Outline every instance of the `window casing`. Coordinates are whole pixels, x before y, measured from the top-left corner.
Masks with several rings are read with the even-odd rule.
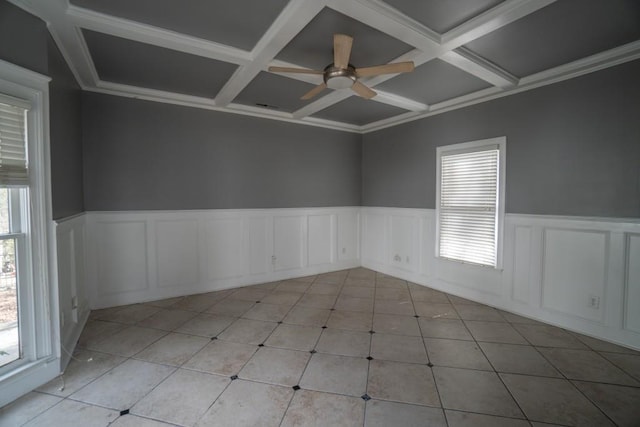
[[[504,214],[504,186],[506,147],[506,137],[491,139],[437,147],[436,244],[436,255],[441,258],[467,263],[498,268],[502,268],[502,241]]]

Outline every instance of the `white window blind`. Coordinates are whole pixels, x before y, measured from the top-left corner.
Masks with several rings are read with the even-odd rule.
[[[26,114],[27,110],[21,106],[5,103],[4,96],[0,100],[0,185],[28,185],[28,173],[26,139]]]
[[[480,150],[460,153],[442,154],[440,168],[439,233],[439,256],[471,263],[493,266],[497,265],[498,196],[499,162],[499,146],[492,146]]]

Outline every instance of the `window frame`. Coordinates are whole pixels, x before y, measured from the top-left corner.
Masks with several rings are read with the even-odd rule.
[[[28,305],[29,324],[20,326],[30,328],[25,337],[32,342],[23,344],[28,350],[19,364],[11,363],[13,369],[0,371],[0,407],[58,375],[60,370],[59,316],[55,240],[55,227],[52,217],[51,196],[49,135],[49,77],[40,74],[0,59],[0,94],[26,101],[30,106],[27,116],[27,142],[29,173],[29,183],[28,187],[29,199],[25,202],[29,208],[29,230],[22,230],[27,233],[29,250],[25,251],[24,259],[31,271],[31,280],[27,287],[26,291],[30,299]]]
[[[506,136],[492,138],[472,141],[436,147],[436,217],[435,240],[435,255],[438,259],[475,266],[499,270],[503,270],[503,252],[505,205],[506,150]],[[498,146],[498,166],[496,220],[496,266],[473,263],[457,259],[447,258],[440,256],[440,217],[442,174],[441,168],[442,162],[442,157],[447,155],[469,153],[481,151],[485,151]]]

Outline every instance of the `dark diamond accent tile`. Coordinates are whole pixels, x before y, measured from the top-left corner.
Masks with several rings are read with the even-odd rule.
[[[256,303],[260,303],[262,302],[258,300],[257,302],[256,300]]]
[[[369,356],[370,357],[365,358],[370,361],[373,360],[373,357]]]
[[[419,318],[421,316],[417,315],[414,315],[415,318]]]
[[[126,415],[129,414],[130,410],[128,409],[124,409],[126,410],[121,410],[120,412],[120,416]]]
[[[276,322],[279,324],[280,324],[284,323],[281,321]]]
[[[330,311],[335,311],[335,308],[331,308]]]
[[[430,362],[428,363],[427,364],[428,367],[433,367],[434,365]]]
[[[264,344],[262,343],[257,346],[261,347],[264,347]]]
[[[296,391],[301,389],[302,388],[298,385],[295,385],[291,388]]]
[[[325,326],[322,326],[322,329],[327,329],[327,328],[326,324]]]
[[[211,337],[212,342],[213,340],[217,340],[218,339],[217,336],[212,336],[214,337]]]
[[[371,330],[370,329],[369,334],[375,334],[375,331]]]
[[[367,394],[366,393],[362,395],[361,397],[364,401],[368,401],[372,398]]]
[[[232,381],[238,379],[238,375],[232,375],[230,378]]]
[[[313,354],[317,353],[317,351],[315,350],[311,350],[310,353]]]

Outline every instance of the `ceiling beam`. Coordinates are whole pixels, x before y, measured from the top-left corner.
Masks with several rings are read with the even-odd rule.
[[[459,48],[445,53],[438,58],[442,60],[472,74],[477,77],[497,87],[506,88],[514,86],[518,84],[518,78],[510,73],[478,55],[464,47]]]
[[[252,62],[239,67],[216,96],[215,101],[217,105],[224,106],[230,103],[257,75],[325,6],[325,0],[291,0],[257,44],[252,53]]]
[[[241,65],[249,63],[252,58],[250,52],[198,38],[155,27],[150,25],[108,15],[71,5],[67,10],[67,15],[75,26],[139,42],[213,59]]]

